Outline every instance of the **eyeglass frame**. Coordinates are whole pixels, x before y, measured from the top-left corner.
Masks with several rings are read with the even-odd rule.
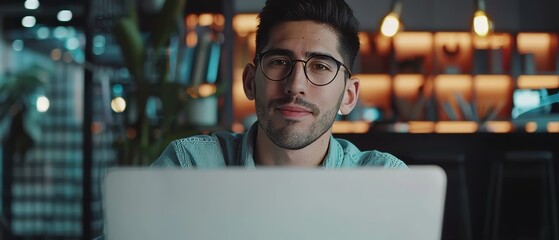
[[[292,73],[296,62],[303,62],[303,70],[305,74],[306,79],[312,84],[316,86],[325,86],[330,84],[336,78],[339,73],[340,67],[343,66],[345,70],[346,70],[348,74],[348,78],[351,78],[352,73],[346,65],[342,62],[331,56],[323,54],[315,54],[311,56],[306,60],[297,59],[293,59],[291,55],[285,53],[284,55],[289,57],[291,61],[291,65],[289,73],[284,77],[280,79],[276,80],[272,79],[266,75],[263,69],[262,64],[262,56],[263,56],[271,52],[282,52],[274,49],[268,51],[257,53],[253,61],[255,63],[259,63],[261,71],[265,77],[272,81],[278,82],[287,79]],[[306,68],[308,61],[316,57],[325,57],[330,58],[335,61],[337,65],[337,69],[336,73],[331,80],[324,84],[317,84],[310,80],[309,75],[308,77]]]

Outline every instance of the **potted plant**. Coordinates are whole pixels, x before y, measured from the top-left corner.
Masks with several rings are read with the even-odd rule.
[[[138,13],[134,0],[128,0],[128,16],[121,18],[115,25],[115,36],[121,48],[124,61],[133,79],[133,86],[131,91],[130,100],[135,109],[129,122],[125,123],[126,135],[117,139],[115,143],[119,153],[119,165],[145,165],[151,162],[171,140],[183,134],[188,134],[192,130],[176,128],[176,115],[181,104],[184,100],[183,93],[181,86],[174,82],[166,81],[169,71],[168,65],[167,50],[168,41],[177,30],[185,4],[185,0],[166,0],[161,8],[155,15],[153,28],[148,30],[149,34],[147,39],[143,39],[138,17]],[[146,107],[149,98],[154,96],[159,97],[162,108],[162,121],[156,124],[150,122],[146,115]]]

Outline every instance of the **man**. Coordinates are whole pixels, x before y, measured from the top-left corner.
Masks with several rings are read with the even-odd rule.
[[[256,55],[253,62],[246,65],[243,74],[243,86],[247,98],[255,101],[257,117],[257,122],[244,134],[224,133],[224,132],[185,138],[173,141],[152,165],[157,166],[173,166],[206,168],[228,166],[298,166],[336,168],[340,167],[377,166],[392,168],[407,168],[404,163],[390,154],[377,151],[362,151],[346,140],[333,138],[331,128],[337,114],[349,114],[358,102],[359,80],[351,76],[351,68],[359,49],[358,24],[350,7],[342,0],[267,0],[259,16],[259,23],[256,35]]]

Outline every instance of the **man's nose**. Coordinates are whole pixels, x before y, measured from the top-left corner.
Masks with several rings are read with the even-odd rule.
[[[289,94],[295,95],[296,94],[305,94],[306,86],[307,88],[308,81],[307,77],[305,73],[305,69],[306,63],[302,61],[294,61],[293,64],[291,73],[286,80],[285,87],[285,92]]]

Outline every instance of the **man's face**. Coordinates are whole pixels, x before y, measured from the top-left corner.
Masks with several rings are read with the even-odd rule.
[[[263,129],[270,140],[280,147],[288,149],[301,149],[311,144],[330,130],[346,90],[344,78],[346,75],[345,70],[342,66],[335,78],[330,84],[323,86],[313,85],[307,78],[304,71],[304,63],[296,62],[291,73],[286,79],[279,81],[271,81],[263,73],[259,62],[254,71],[254,87],[256,110],[258,119],[261,129]],[[262,51],[277,50],[289,54],[292,59],[306,61],[310,57],[317,54],[329,55],[339,61],[343,59],[338,50],[338,38],[330,27],[310,21],[293,21],[280,24],[271,29],[269,42]]]

